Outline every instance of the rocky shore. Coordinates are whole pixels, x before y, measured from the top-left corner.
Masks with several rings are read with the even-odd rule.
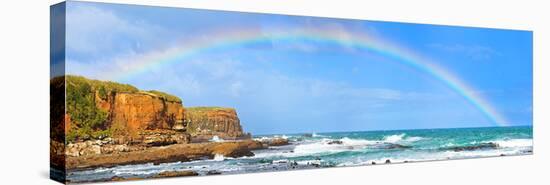
[[[274,144],[281,145],[282,139],[277,139],[277,142],[264,142],[248,139],[246,140],[240,140],[220,142],[191,143],[185,144],[176,144],[160,147],[153,147],[142,150],[105,154],[101,154],[82,156],[68,156],[66,159],[66,166],[68,170],[75,170],[102,167],[110,167],[120,165],[150,163],[155,163],[155,164],[181,161],[182,162],[205,159],[212,159],[217,155],[222,155],[225,157],[232,157],[234,158],[246,156],[253,156],[254,154],[252,150],[264,149]]]
[[[255,148],[253,147],[261,148],[261,144],[245,141],[236,142],[214,143],[216,142],[206,143],[182,144],[176,144],[163,147],[156,147],[144,150],[138,151],[115,153],[117,154],[92,155],[80,157],[67,157],[67,169],[72,170],[76,169],[102,167],[109,167],[117,165],[149,163],[159,163],[183,161],[189,161],[193,160],[213,158],[215,154],[220,154],[226,156],[230,156],[237,157],[249,155],[250,150]],[[249,150],[248,145],[252,145]]]

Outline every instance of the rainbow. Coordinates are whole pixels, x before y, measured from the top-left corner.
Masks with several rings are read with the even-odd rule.
[[[358,48],[373,52],[405,66],[426,74],[438,80],[460,95],[468,102],[484,114],[490,121],[499,126],[507,126],[507,120],[483,97],[472,88],[455,75],[430,60],[419,55],[405,48],[399,47],[391,43],[375,38],[363,33],[355,33],[332,29],[308,29],[277,31],[269,32],[251,29],[241,29],[239,30],[219,32],[208,34],[208,37],[182,40],[179,46],[164,50],[146,54],[141,56],[126,63],[121,71],[112,71],[109,75],[114,79],[121,81],[142,73],[152,67],[160,67],[183,61],[186,59],[207,51],[228,49],[245,44],[279,41],[283,42],[299,40],[326,43],[337,44],[343,47]]]

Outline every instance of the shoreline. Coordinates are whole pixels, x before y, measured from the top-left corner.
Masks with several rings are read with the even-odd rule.
[[[467,138],[469,142],[456,143],[449,145],[445,142],[431,142],[431,139],[445,137],[438,133],[430,133],[433,135],[425,135],[417,130],[412,133],[379,133],[378,139],[362,136],[351,139],[343,135],[327,135],[322,138],[305,135],[294,137],[284,138],[280,136],[238,140],[224,140],[220,142],[211,142],[169,145],[161,147],[152,147],[143,152],[149,155],[158,155],[157,149],[167,152],[180,151],[171,156],[185,156],[181,161],[171,162],[162,156],[154,156],[162,162],[144,161],[136,161],[127,165],[117,164],[113,166],[104,161],[100,163],[102,168],[78,166],[68,171],[68,182],[78,183],[85,182],[132,180],[164,177],[187,176],[204,176],[224,174],[233,174],[280,171],[340,167],[381,165],[451,160],[511,156],[533,155],[532,137],[524,136],[518,136],[512,139],[508,139],[498,130],[494,130],[497,138],[478,138],[476,134],[470,135],[460,135],[459,138]],[[382,155],[373,155],[364,151],[379,151]],[[112,155],[102,154],[104,158],[114,158],[121,155]],[[88,157],[88,160],[94,160],[102,157]],[[251,151],[255,157],[243,157],[248,156]],[[128,152],[133,155],[139,152]],[[223,154],[233,154],[233,157]],[[349,137],[354,133],[348,133]]]
[[[234,157],[253,156],[252,150],[264,149],[268,147],[268,144],[250,139],[243,140],[233,140],[221,142],[188,143],[184,144],[176,144],[165,146],[153,147],[138,151],[125,152],[110,154],[103,154],[74,157],[69,155],[66,159],[66,167],[67,171],[74,171],[90,169],[102,167],[111,167],[121,165],[126,165],[150,163],[156,164],[161,163],[177,162],[180,161],[185,162],[203,159],[213,159],[217,154],[229,157]]]

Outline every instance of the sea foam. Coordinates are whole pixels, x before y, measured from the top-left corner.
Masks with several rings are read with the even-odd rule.
[[[506,147],[510,148],[517,147],[528,147],[533,146],[533,140],[531,139],[510,139],[506,140],[496,140],[491,142],[497,143],[499,147]]]
[[[424,139],[426,138],[416,136],[408,137],[407,137],[405,133],[401,133],[403,134],[389,135],[391,136],[385,136],[383,141],[386,142],[393,143],[408,142],[412,142],[419,141]]]

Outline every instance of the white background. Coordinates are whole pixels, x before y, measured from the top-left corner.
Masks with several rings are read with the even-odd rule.
[[[117,2],[182,7],[302,15],[422,23],[534,30],[534,36],[534,155],[528,156],[491,158],[434,162],[311,170],[201,177],[161,179],[116,183],[126,184],[256,184],[412,184],[548,184],[550,175],[548,164],[550,159],[550,129],[548,124],[550,112],[549,102],[550,90],[548,86],[550,54],[550,5],[544,5],[545,1],[467,0],[452,1],[442,0],[377,0],[373,1],[359,0],[355,1],[341,0],[207,0],[106,0],[103,2]],[[48,156],[49,120],[49,6],[60,0],[38,0],[34,1],[6,0],[0,2],[0,139],[0,184],[57,184],[48,179],[49,160]]]

